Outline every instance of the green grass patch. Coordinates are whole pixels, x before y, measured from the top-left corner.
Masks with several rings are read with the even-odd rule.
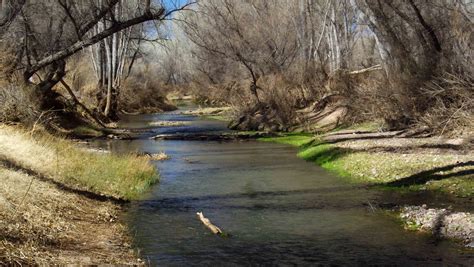
[[[114,196],[130,200],[139,198],[150,186],[158,180],[158,175],[156,170],[149,162],[146,158],[133,155],[123,155],[91,153],[77,149],[69,144],[65,143],[60,145],[58,152],[58,167],[57,174],[58,178],[67,183],[75,182],[91,191]]]
[[[319,137],[309,133],[288,133],[281,137],[268,137],[257,139],[266,142],[272,142],[291,145],[300,148],[297,156],[305,160],[314,162],[324,168],[339,175],[340,176],[346,178],[350,177],[350,173],[344,168],[343,159],[346,155],[345,151],[337,148],[329,144],[319,142]]]
[[[314,136],[313,134],[305,133],[287,133],[280,137],[267,137],[257,139],[260,141],[269,142],[273,142],[282,144],[286,144],[298,147],[300,147],[313,141],[314,140]]]
[[[468,176],[452,178],[443,180],[436,181],[432,181],[421,187],[421,189],[426,190],[438,190],[442,192],[453,194],[463,197],[472,197],[474,194],[474,175],[468,175]]]
[[[347,170],[344,163],[345,163],[346,152],[342,149],[333,146],[329,144],[320,143],[318,144],[312,145],[306,148],[304,148],[298,153],[298,157],[310,161],[314,162],[318,165],[345,178],[352,176]]]

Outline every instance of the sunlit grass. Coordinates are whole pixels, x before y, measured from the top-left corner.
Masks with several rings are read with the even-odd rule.
[[[313,134],[303,133],[288,133],[290,134],[285,134],[285,136],[277,137],[267,137],[257,139],[260,141],[269,142],[273,142],[282,144],[286,144],[296,146],[298,147],[308,143],[312,141],[314,136]]]
[[[55,137],[43,132],[36,132],[32,134],[26,131],[8,126],[0,126],[0,157],[56,181],[75,187],[97,193],[127,199],[136,199],[153,183],[157,181],[158,176],[155,168],[146,157],[138,157],[134,155],[116,155],[109,153],[95,153],[79,147],[70,141]]]

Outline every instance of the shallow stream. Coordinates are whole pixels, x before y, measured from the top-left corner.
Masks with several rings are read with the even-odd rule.
[[[96,141],[97,145],[122,154],[134,151],[157,153],[163,151],[170,156],[170,160],[156,163],[161,172],[161,181],[143,199],[132,204],[126,217],[135,238],[135,245],[141,252],[142,257],[152,265],[171,266],[206,265],[212,266],[255,265],[406,265],[474,265],[474,255],[453,242],[436,240],[432,236],[406,231],[395,218],[378,207],[387,199],[392,198],[394,194],[349,184],[312,163],[297,158],[295,148],[289,146],[255,141],[213,142],[195,141],[155,141],[147,138],[157,133],[225,131],[225,123],[182,114],[178,111],[164,114],[128,116],[123,119],[122,126],[133,128],[145,128],[151,122],[164,120],[189,122],[186,126],[174,127],[149,128],[140,140],[127,141],[123,140]],[[195,216],[200,211],[230,236],[222,237],[213,235]]]

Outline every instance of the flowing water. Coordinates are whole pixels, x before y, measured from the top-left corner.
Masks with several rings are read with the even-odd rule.
[[[141,252],[142,257],[152,265],[173,266],[204,265],[214,266],[255,265],[457,265],[474,266],[473,254],[451,241],[439,241],[428,235],[405,231],[393,216],[389,216],[376,205],[386,197],[384,192],[351,185],[332,175],[315,165],[297,158],[295,149],[289,146],[253,141],[218,142],[190,141],[154,141],[147,138],[153,134],[162,133],[212,131],[225,131],[225,123],[175,113],[129,116],[122,121],[123,126],[142,129],[149,122],[162,120],[187,121],[189,125],[182,127],[152,128],[141,140],[123,141],[99,141],[95,143],[119,153],[138,151],[151,153],[166,152],[172,159],[157,164],[161,174],[161,181],[143,199],[132,204],[126,217],[135,238],[135,245]],[[201,212],[230,236],[226,237],[214,236],[196,217],[197,211]]]

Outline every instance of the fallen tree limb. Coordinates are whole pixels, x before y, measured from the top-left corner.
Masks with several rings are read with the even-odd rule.
[[[62,79],[60,81],[63,86],[64,86],[66,90],[72,98],[76,106],[80,106],[92,119],[102,127],[107,128],[90,110],[83,104],[79,101],[73,92],[70,86]]]
[[[215,225],[211,223],[209,219],[204,217],[203,213],[202,212],[198,212],[196,213],[201,221],[207,228],[213,232],[213,234],[219,235],[223,235],[223,233],[221,229]]]
[[[379,64],[377,65],[371,66],[371,67],[359,70],[349,72],[350,75],[361,74],[367,72],[378,70],[381,70],[382,68],[383,67]]]

